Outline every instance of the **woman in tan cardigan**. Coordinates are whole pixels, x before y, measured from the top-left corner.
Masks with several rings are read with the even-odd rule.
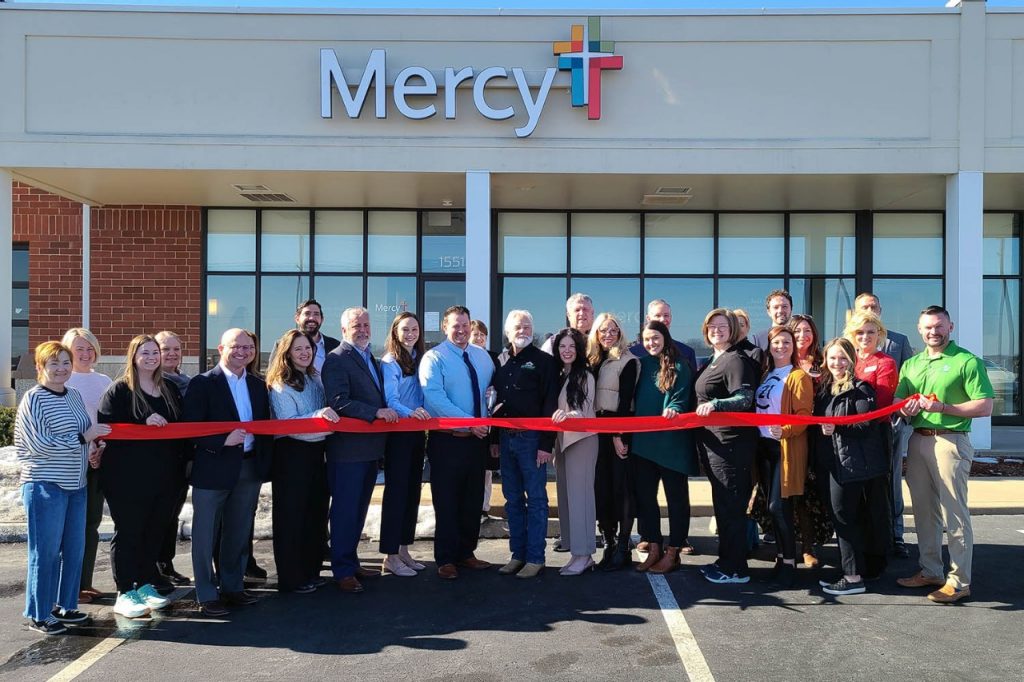
[[[558,515],[563,546],[568,546],[572,556],[570,560],[560,571],[561,575],[577,576],[596,567],[592,556],[596,550],[595,526],[596,522],[595,487],[595,469],[598,453],[598,439],[596,433],[563,431],[557,434],[554,463],[556,468]],[[594,418],[595,380],[587,365],[585,337],[579,331],[567,328],[556,334],[552,344],[557,360],[561,365],[561,387],[558,400],[558,408],[551,418],[554,423],[559,423],[568,418]]]
[[[777,556],[773,577],[784,587],[792,587],[795,579],[796,556],[793,505],[794,498],[803,495],[808,461],[806,426],[761,426],[757,454],[758,471],[775,529]],[[777,325],[768,332],[768,348],[763,377],[755,395],[756,412],[760,414],[791,414],[810,415],[813,409],[814,392],[812,378],[799,367],[795,339],[791,329]]]

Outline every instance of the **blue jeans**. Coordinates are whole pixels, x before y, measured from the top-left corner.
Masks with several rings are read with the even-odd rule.
[[[500,461],[501,479],[510,536],[510,548],[513,559],[540,564],[544,564],[548,511],[548,498],[546,489],[547,465],[537,467],[537,456],[539,437],[538,432],[526,431],[515,434],[502,433],[500,441],[501,452]]]
[[[22,497],[27,519],[28,535],[28,564],[26,584],[26,607],[23,615],[37,621],[46,621],[56,605],[68,610],[77,609],[85,541],[86,487],[68,491],[52,482],[27,482],[22,485]]]

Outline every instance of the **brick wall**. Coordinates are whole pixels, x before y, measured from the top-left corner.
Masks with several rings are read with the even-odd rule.
[[[91,210],[91,330],[98,336],[106,355],[122,355],[131,337],[138,333],[172,329],[182,336],[186,355],[197,354],[199,345],[201,212],[198,207],[148,206],[109,206]],[[14,241],[29,243],[30,263],[30,347],[48,338],[59,338],[67,328],[80,325],[82,280],[81,265],[82,205],[16,182],[14,186]]]

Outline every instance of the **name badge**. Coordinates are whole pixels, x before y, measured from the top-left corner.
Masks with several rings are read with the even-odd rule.
[[[862,371],[867,372],[872,372],[876,371],[877,367],[878,366],[869,366],[871,367],[867,367]]]

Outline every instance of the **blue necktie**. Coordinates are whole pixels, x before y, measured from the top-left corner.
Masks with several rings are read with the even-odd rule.
[[[464,361],[468,368],[473,392],[473,402],[474,416],[478,418],[482,416],[481,395],[477,373],[471,361],[467,351],[464,351],[462,356]]]

